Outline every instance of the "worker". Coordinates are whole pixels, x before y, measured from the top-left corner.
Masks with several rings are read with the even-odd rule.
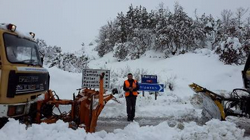
[[[138,93],[137,91],[139,90],[139,86],[137,81],[133,79],[133,75],[130,73],[129,72],[127,76],[128,78],[128,79],[124,81],[124,84],[123,89],[125,92],[126,103],[127,109],[127,121],[133,121],[135,116],[136,96],[137,98]]]

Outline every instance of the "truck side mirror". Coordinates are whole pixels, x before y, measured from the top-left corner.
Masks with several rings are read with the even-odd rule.
[[[43,54],[40,50],[39,52],[41,55],[40,59],[42,64],[43,67],[44,58],[45,54]]]

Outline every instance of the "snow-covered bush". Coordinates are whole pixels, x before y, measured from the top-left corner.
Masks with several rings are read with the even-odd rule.
[[[175,76],[177,75],[173,76],[172,76],[168,78],[167,79],[165,82],[164,86],[166,86],[163,88],[167,88],[171,91],[174,91],[176,87],[176,85],[175,81],[177,77]]]
[[[221,61],[222,61],[226,64],[235,64],[237,65],[244,64],[246,60],[246,54],[241,43],[240,43],[238,38],[229,37],[226,41],[223,41],[220,45],[216,47],[215,51],[219,56]]]

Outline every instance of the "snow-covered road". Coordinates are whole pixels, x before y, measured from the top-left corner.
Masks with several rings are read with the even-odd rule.
[[[152,117],[141,117],[135,118],[134,122],[136,122],[141,126],[155,126],[160,124],[161,123],[166,121],[168,124],[168,125],[173,127],[184,122],[192,122],[190,121],[198,122],[196,123],[202,125],[203,122],[198,117],[194,116],[189,116],[181,118],[174,118],[173,116],[171,117],[158,117],[160,118]],[[112,132],[116,129],[123,129],[129,124],[133,122],[128,122],[125,117],[115,118],[107,118],[99,117],[98,120],[96,129],[97,133],[99,131],[105,130],[107,132]]]

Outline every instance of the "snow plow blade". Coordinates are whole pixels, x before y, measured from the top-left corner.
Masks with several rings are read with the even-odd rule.
[[[37,123],[54,123],[59,119],[64,121],[65,122],[69,122],[69,127],[75,129],[79,127],[81,127],[85,128],[86,132],[95,132],[95,128],[97,124],[97,119],[105,105],[109,100],[113,98],[113,94],[106,95],[102,95],[104,94],[103,81],[104,74],[103,73],[100,77],[100,87],[99,91],[97,91],[89,89],[83,89],[79,92],[77,96],[73,96],[73,100],[64,100],[56,99],[57,95],[55,96],[51,90],[48,91],[45,95],[45,99],[37,102],[36,108],[37,112],[36,111],[34,122]],[[68,112],[63,112],[58,115],[53,114],[53,108],[59,108],[59,105],[71,105],[71,110]]]
[[[223,108],[222,102],[224,99],[224,97],[219,95],[200,86],[194,83],[189,85],[190,88],[198,94],[196,94],[194,95],[191,101],[191,104],[195,107],[202,109],[202,116],[204,120],[209,120],[213,118],[218,119],[225,120],[225,117],[226,115],[224,111],[224,106]]]

